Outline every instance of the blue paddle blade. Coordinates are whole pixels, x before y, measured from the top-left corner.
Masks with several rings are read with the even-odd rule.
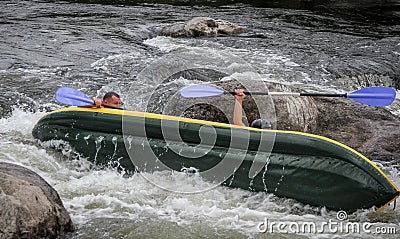
[[[216,96],[221,95],[225,93],[225,91],[217,89],[217,88],[207,85],[187,85],[180,90],[182,96],[186,98],[208,97],[212,96]]]
[[[94,100],[90,98],[83,93],[75,89],[67,87],[62,87],[57,90],[56,95],[56,100],[61,103],[74,106],[84,106],[89,105],[94,103]]]
[[[368,105],[373,106],[387,106],[391,104],[395,99],[396,95],[396,91],[393,88],[380,86],[376,86],[374,87],[370,87],[361,89],[347,94],[347,98],[351,98],[355,101]]]

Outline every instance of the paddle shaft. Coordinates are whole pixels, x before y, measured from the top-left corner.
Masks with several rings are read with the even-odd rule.
[[[348,98],[360,103],[372,106],[388,106],[394,101],[396,97],[396,93],[395,89],[389,87],[379,86],[373,86],[358,90],[348,93],[334,94],[330,93],[303,93],[281,92],[243,92],[244,94],[249,95],[259,95],[282,96],[299,96],[322,97],[339,97]],[[182,96],[186,98],[209,97],[213,96],[217,96],[228,93],[233,95],[237,94],[233,91],[228,92],[209,85],[189,85],[184,87],[180,91]]]
[[[322,97],[347,97],[347,93],[341,94],[333,94],[315,93],[302,93],[284,92],[243,92],[244,94],[249,95],[261,95],[280,96],[303,96]],[[234,95],[237,94],[233,91],[229,91],[228,93]]]
[[[118,107],[105,104],[103,104],[101,105],[107,108],[116,109],[124,110],[123,109],[123,108]]]

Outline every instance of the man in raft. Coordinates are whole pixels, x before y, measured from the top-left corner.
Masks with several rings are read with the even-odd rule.
[[[116,93],[111,91],[112,92],[108,92],[103,96],[103,100],[97,99],[99,98],[94,98],[94,102],[95,102],[93,106],[100,108],[100,107],[104,107],[117,108],[122,109],[121,106],[121,100],[120,96]]]
[[[242,119],[242,105],[243,101],[246,96],[243,89],[236,89],[235,92],[235,101],[234,112],[233,121],[235,125],[246,126],[243,122]],[[250,125],[251,127],[265,129],[272,129],[272,125],[271,122],[265,119],[258,119],[253,121]]]

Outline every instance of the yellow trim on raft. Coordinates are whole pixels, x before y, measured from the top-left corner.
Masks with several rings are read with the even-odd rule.
[[[238,128],[250,130],[255,131],[266,131],[264,130],[245,126],[241,126],[223,123],[202,120],[186,118],[159,114],[143,112],[124,110],[113,109],[107,108],[97,108],[75,107],[69,107],[56,110],[49,113],[49,114],[59,112],[75,111],[90,112],[94,112],[112,114],[126,116],[130,116],[150,118],[164,120],[168,120],[184,122],[190,123],[203,124],[215,126],[234,128]],[[361,153],[350,147],[337,141],[323,136],[307,133],[295,131],[273,130],[267,130],[270,132],[301,135],[311,137],[330,142],[346,149],[361,157],[381,173],[387,180],[396,190],[400,192],[399,188],[395,185],[392,181],[378,166],[365,156],[361,154]],[[395,196],[388,204],[397,199],[400,196]]]
[[[378,208],[377,211],[379,211],[386,207],[387,206],[391,203],[395,201],[399,196],[396,196],[384,205]]]

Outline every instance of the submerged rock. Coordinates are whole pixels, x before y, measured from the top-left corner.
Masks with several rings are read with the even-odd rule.
[[[23,167],[5,162],[0,162],[0,238],[54,238],[65,233],[73,230],[73,224],[58,194],[48,183],[35,173]]]
[[[384,160],[400,159],[400,117],[394,115],[384,107],[374,107],[361,104],[350,99],[321,97],[257,96],[253,97],[249,96],[244,100],[243,105],[245,115],[243,122],[248,125],[261,115],[271,121],[277,130],[289,130],[305,132],[325,136],[345,144],[359,151],[371,159]],[[177,112],[174,113],[186,117],[228,123],[232,122],[233,116],[234,97],[228,94],[223,96],[205,98],[183,99],[175,105]],[[300,92],[301,90],[290,86],[274,83],[267,83],[267,89],[259,89],[256,91],[267,91]],[[228,91],[244,87],[234,81],[213,83],[217,86]],[[172,114],[175,112],[167,112]]]
[[[160,35],[175,37],[207,37],[228,36],[235,35],[241,33],[245,31],[242,27],[236,25],[230,22],[218,19],[216,20],[211,18],[205,17],[196,17],[186,22],[174,24],[164,27],[157,31]]]

